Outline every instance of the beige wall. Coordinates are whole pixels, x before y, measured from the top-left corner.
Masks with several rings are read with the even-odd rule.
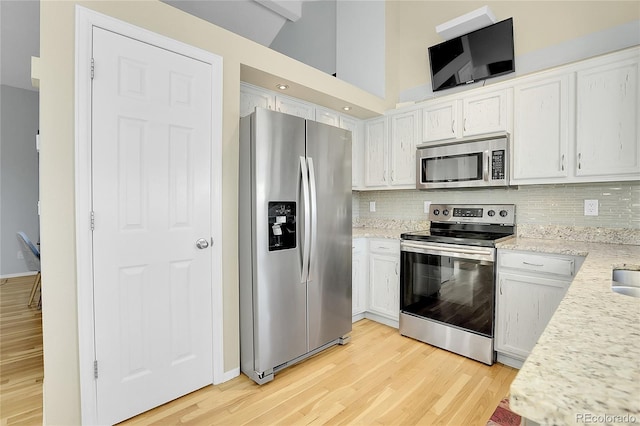
[[[444,41],[435,31],[436,26],[486,5],[490,7],[498,21],[513,17],[514,25],[514,48],[516,57],[595,32],[640,19],[640,2],[635,1],[433,1],[387,0],[387,50],[388,59],[393,57],[393,61],[387,63],[387,87],[388,101],[397,102],[398,94],[404,90],[429,83],[430,76],[427,47]]]
[[[225,371],[238,367],[237,197],[239,93],[241,74],[251,82],[269,84],[277,77],[293,85],[291,94],[334,109],[343,104],[353,104],[356,117],[366,118],[382,112],[396,102],[398,91],[424,83],[427,75],[426,46],[435,43],[434,26],[486,3],[446,2],[390,2],[387,6],[388,15],[392,20],[387,22],[387,99],[383,100],[307,66],[154,0],[140,1],[41,1],[41,35],[40,128],[44,142],[40,154],[41,229],[43,288],[43,313],[46,421],[50,424],[80,424],[77,301],[77,287],[91,284],[77,282],[75,256],[74,68],[75,4],[86,7],[220,55],[224,59],[223,92],[223,215],[224,361]],[[593,22],[575,27],[570,33],[541,31],[540,26],[549,15],[560,21],[552,11],[561,10],[565,19],[573,18],[574,8],[565,4],[556,6],[556,2],[545,2],[544,10],[530,2],[489,2],[498,17],[515,16],[517,32],[517,49],[534,49],[630,19],[637,14],[637,3],[623,2],[598,6],[591,2],[581,5]]]

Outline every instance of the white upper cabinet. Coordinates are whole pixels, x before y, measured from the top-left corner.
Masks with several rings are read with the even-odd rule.
[[[274,94],[262,89],[257,88],[249,85],[243,84],[240,93],[240,116],[243,117],[252,113],[257,107],[274,110],[275,106],[275,98]]]
[[[308,103],[284,96],[280,96],[276,95],[275,102],[275,107],[277,111],[311,120],[315,120],[315,109],[313,105]]]
[[[414,110],[412,111],[397,114],[389,115],[390,127],[391,168],[390,175],[390,185],[407,185],[415,188],[416,180],[415,172],[416,170],[416,147],[419,135],[420,110]]]
[[[387,165],[387,117],[381,117],[365,122],[364,148],[365,156],[364,167],[365,171],[364,176],[365,186],[373,187],[388,186]]]
[[[513,163],[513,183],[544,183],[555,178],[567,178],[569,171],[568,163],[570,156],[569,147],[572,135],[571,126],[573,114],[571,101],[574,83],[573,74],[561,74],[553,76],[538,76],[521,80],[514,86],[514,130],[512,135]]]
[[[361,121],[350,117],[340,115],[339,118],[339,127],[351,131],[352,135],[352,188],[357,189],[363,186],[363,170],[364,156],[362,138],[362,125]]]
[[[458,100],[450,100],[452,101],[428,103],[430,104],[423,108],[423,141],[427,142],[454,139],[460,137],[459,127],[456,124],[458,113]]]
[[[512,184],[527,184],[640,180],[640,136],[638,127],[640,88],[640,50],[638,47],[580,62],[548,72],[537,73],[530,77],[517,79],[514,86],[514,130],[512,134]]]
[[[453,140],[458,138],[495,132],[510,131],[511,127],[509,120],[511,108],[510,102],[511,88],[489,90],[481,89],[462,95],[458,95],[439,101],[428,102],[422,111],[423,119],[423,127],[422,138],[423,142],[435,142]]]
[[[364,168],[365,172],[364,186],[372,189],[415,188],[415,164],[416,146],[420,132],[420,110],[415,110],[392,113],[387,116],[365,121],[365,144],[364,148],[365,156]]]
[[[339,114],[331,110],[319,107],[315,107],[315,121],[331,125],[336,127],[340,127],[340,118]]]
[[[576,176],[596,176],[605,177],[613,175],[622,178],[626,175],[633,179],[638,179],[640,171],[640,142],[638,125],[640,116],[639,103],[639,72],[640,56],[636,50],[618,55],[612,55],[604,61],[597,61],[591,67],[577,71],[577,163]]]
[[[490,91],[476,95],[463,97],[462,102],[463,106],[462,131],[462,136],[470,136],[510,130],[509,122],[508,120],[510,111],[509,104],[509,96],[511,89],[502,89]]]

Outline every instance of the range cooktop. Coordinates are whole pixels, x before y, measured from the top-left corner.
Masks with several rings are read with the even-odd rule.
[[[512,237],[515,233],[515,205],[439,205],[431,204],[429,216],[431,222],[429,230],[425,230],[405,233],[401,235],[401,239],[406,240],[437,243],[492,247],[497,243]]]

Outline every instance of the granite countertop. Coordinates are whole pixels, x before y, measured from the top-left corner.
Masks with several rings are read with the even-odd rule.
[[[584,256],[585,260],[554,315],[511,386],[510,405],[512,410],[531,420],[542,424],[627,423],[640,421],[640,299],[611,292],[611,268],[640,269],[640,245],[630,245],[522,238],[518,237],[498,244],[498,248]]]
[[[390,219],[359,219],[353,222],[352,231],[352,238],[358,238],[362,237],[371,238],[379,238],[400,239],[401,234],[407,232],[418,230],[429,229],[429,221],[396,220]]]
[[[404,229],[386,229],[382,228],[360,227],[352,227],[352,238],[359,238],[363,237],[370,238],[381,238],[398,239],[399,241],[401,233],[408,232]]]

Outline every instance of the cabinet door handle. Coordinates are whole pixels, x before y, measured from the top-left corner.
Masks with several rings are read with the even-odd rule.
[[[501,296],[502,294],[502,281],[503,281],[501,278],[499,286],[499,292]]]
[[[386,171],[383,171],[383,181],[386,182]]]
[[[545,265],[543,264],[537,264],[524,261],[522,263],[526,265],[538,267],[542,267]]]
[[[452,120],[451,129],[452,134],[455,134],[455,120],[456,119]]]
[[[578,153],[578,169],[581,169],[581,153]]]
[[[395,181],[394,180],[394,172],[392,169],[391,174],[391,182]]]
[[[465,118],[463,122],[463,130],[466,131],[467,129],[466,130],[466,125],[467,119]]]
[[[565,169],[565,155],[563,154],[561,158],[561,170],[564,171]]]
[[[398,274],[398,264],[396,261],[395,268],[395,273],[397,277]]]

